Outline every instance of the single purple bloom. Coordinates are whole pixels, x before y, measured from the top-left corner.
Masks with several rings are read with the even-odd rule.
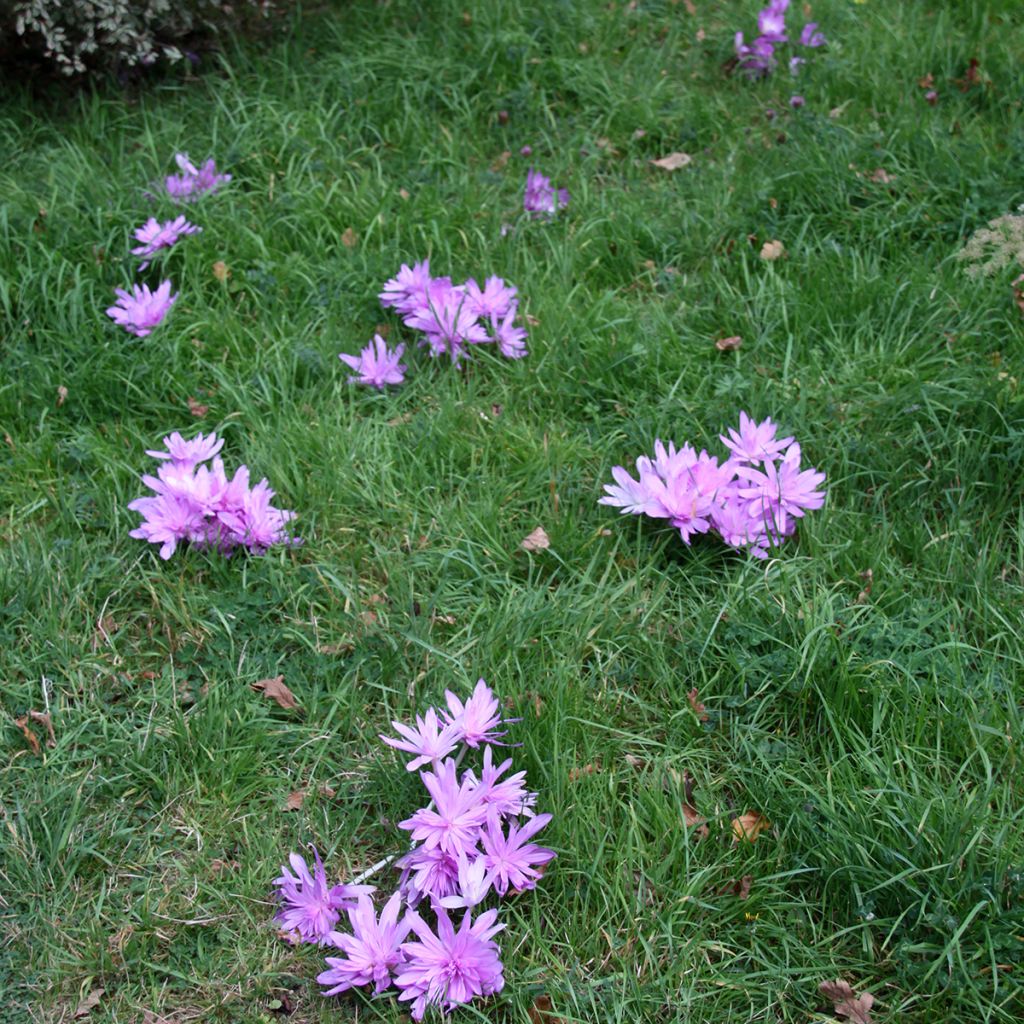
[[[528,157],[532,155],[532,146],[528,144],[522,146],[520,150],[520,155],[524,157]]]
[[[784,10],[779,10],[773,5],[760,11],[758,17],[758,28],[762,39],[774,44],[783,43],[787,41]]]
[[[748,547],[755,556],[761,558],[767,557],[766,548],[770,540],[765,531],[763,520],[751,518],[747,509],[748,502],[740,498],[737,491],[733,490],[722,504],[713,506],[712,511],[712,519],[714,527],[726,544],[731,547]]]
[[[532,169],[528,170],[523,203],[524,211],[535,217],[550,217],[569,204],[569,194],[566,189],[555,190],[549,178],[541,173]]]
[[[811,48],[817,48],[826,45],[827,41],[823,34],[817,31],[817,23],[813,22],[808,22],[801,31],[800,40],[801,45]]]
[[[491,326],[493,337],[499,346],[499,350],[505,358],[516,359],[525,357],[528,353],[525,344],[528,332],[523,328],[515,325],[514,321],[518,313],[518,304],[513,302],[504,319],[499,323],[496,317],[491,317]]]
[[[806,59],[798,56],[792,56],[789,62],[789,69],[790,73],[794,78],[798,75],[800,67],[806,63]]]
[[[315,867],[313,874],[299,853],[290,853],[289,862],[295,874],[290,873],[287,865],[282,865],[282,875],[273,881],[283,906],[275,917],[285,931],[298,933],[301,941],[323,944],[339,919],[341,910],[346,908],[360,896],[375,891],[373,886],[336,885],[328,888],[325,871],[318,853],[314,848]]]
[[[399,272],[395,278],[388,280],[379,296],[382,306],[395,308],[400,313],[406,313],[423,303],[428,288],[432,280],[429,271],[429,261],[425,260],[409,268],[407,264],[402,264]]]
[[[135,499],[126,507],[143,515],[143,522],[129,533],[131,537],[162,545],[159,553],[162,560],[167,560],[173,555],[178,542],[189,539],[202,525],[202,518],[190,501],[172,495],[163,494]]]
[[[375,916],[372,902],[368,896],[360,895],[355,906],[348,909],[352,935],[331,931],[328,940],[345,953],[347,958],[325,957],[328,969],[318,975],[317,980],[321,985],[329,986],[323,995],[334,996],[354,987],[361,987],[374,982],[374,993],[380,994],[390,987],[393,975],[404,965],[406,959],[400,947],[411,929],[410,915],[406,914],[399,922],[402,899],[401,893],[396,891],[382,909],[379,919]]]
[[[505,926],[496,922],[498,912],[492,909],[481,914],[474,923],[468,910],[457,932],[443,907],[436,907],[437,926],[436,935],[419,915],[412,913],[412,929],[419,941],[403,943],[402,949],[408,961],[394,982],[402,991],[399,1000],[411,1002],[410,1012],[415,1020],[421,1020],[428,1005],[436,1005],[446,1012],[479,996],[488,996],[501,990],[504,984],[500,952],[492,937]]]
[[[528,841],[551,821],[552,814],[538,814],[521,827],[509,823],[507,837],[496,814],[491,816],[481,836],[481,840],[486,858],[486,867],[492,877],[495,890],[503,897],[510,887],[517,892],[533,888],[543,873],[535,869],[549,863],[556,855],[554,851],[536,845]]]
[[[928,90],[925,94],[924,99],[931,105],[936,105],[938,101],[939,96],[936,90]]]
[[[638,515],[647,514],[651,503],[651,496],[649,485],[652,474],[649,458],[641,456],[637,461],[640,479],[634,479],[624,467],[616,466],[611,468],[614,484],[604,484],[604,490],[608,493],[597,503],[621,508],[623,514],[633,514]]]
[[[183,236],[200,232],[202,229],[192,224],[182,215],[171,221],[167,221],[162,224],[154,218],[149,218],[146,223],[134,231],[134,238],[143,244],[131,250],[133,255],[143,256],[145,260],[139,267],[140,272],[149,266],[149,258],[162,248],[170,248]]]
[[[386,744],[400,750],[417,755],[406,764],[407,771],[414,771],[423,765],[431,762],[436,763],[454,750],[459,744],[461,737],[459,725],[449,722],[442,725],[434,708],[430,708],[422,718],[417,714],[415,728],[393,720],[392,725],[402,739],[397,739],[381,735],[380,739]]]
[[[154,293],[147,285],[133,285],[131,293],[123,289],[116,289],[117,302],[106,310],[107,315],[130,333],[140,337],[148,336],[163,320],[177,299],[179,295],[170,295],[171,281],[165,280]]]
[[[428,849],[418,846],[397,860],[395,865],[401,870],[400,889],[410,905],[415,905],[423,896],[429,896],[434,900],[440,900],[458,891],[459,877],[458,858],[438,847]],[[474,857],[476,852],[469,851]],[[467,851],[459,851],[468,855]]]
[[[224,440],[217,437],[216,432],[205,436],[201,433],[191,440],[186,441],[179,432],[175,432],[163,438],[163,443],[166,450],[146,450],[146,454],[158,460],[169,460],[174,464],[192,470],[198,463],[207,461],[218,453],[223,446]]]
[[[801,95],[795,94],[790,97],[789,103],[790,107],[794,109],[802,108],[805,104],[805,98]]]
[[[797,442],[789,446],[780,463],[769,461],[763,463],[763,472],[742,464],[736,468],[737,475],[752,486],[739,487],[739,495],[751,503],[750,512],[752,516],[761,515],[767,523],[772,522],[777,531],[784,534],[790,531],[787,517],[802,518],[807,510],[817,510],[824,504],[825,492],[818,490],[826,475],[813,469],[800,471],[801,448]]]
[[[749,45],[744,44],[744,36],[742,32],[736,32],[734,40],[734,45],[741,69],[754,76],[767,74],[775,65],[774,46],[771,41],[759,36]]]
[[[484,748],[483,764],[478,780],[473,769],[467,769],[465,775],[475,784],[477,797],[485,806],[490,814],[492,810],[502,817],[531,816],[538,794],[525,790],[525,771],[518,771],[502,781],[501,777],[512,765],[511,758],[505,759],[502,763],[495,767],[493,763],[493,748],[489,745]]]
[[[776,439],[777,426],[768,416],[764,421],[757,423],[743,411],[741,411],[739,432],[729,427],[728,436],[720,435],[719,439],[733,454],[734,459],[743,462],[760,462],[766,460],[775,460],[795,439],[790,436],[780,440]]]
[[[410,818],[399,823],[399,828],[410,831],[412,839],[423,843],[426,849],[439,848],[455,857],[460,850],[468,851],[474,848],[487,815],[487,809],[472,778],[466,777],[458,781],[455,761],[449,758],[440,764],[436,773],[422,772],[420,776],[432,799],[433,807],[421,808]]]
[[[263,554],[271,547],[278,544],[296,544],[301,543],[289,535],[286,527],[296,516],[295,511],[278,509],[269,503],[275,494],[264,477],[255,487],[243,491],[241,507],[239,511],[227,511],[223,509],[218,513],[218,519],[231,533],[230,539],[255,554]],[[245,470],[247,480],[248,471],[245,466],[238,471]],[[220,497],[223,505],[224,495],[223,489]]]
[[[399,362],[405,350],[405,346],[401,343],[392,351],[388,347],[385,341],[379,334],[375,334],[373,341],[361,351],[359,356],[339,354],[339,358],[357,373],[347,379],[349,383],[359,383],[382,389],[389,384],[402,384],[404,377],[407,367]]]
[[[502,278],[495,276],[487,277],[483,290],[472,277],[465,284],[466,301],[473,314],[483,319],[503,318],[515,307],[516,287],[506,284]]]
[[[477,855],[473,861],[469,860],[465,852],[460,850],[458,857],[458,880],[456,893],[442,898],[438,902],[447,909],[471,909],[484,901],[492,888],[492,879],[486,868],[486,858],[482,855]]]
[[[455,729],[457,738],[469,747],[476,748],[482,744],[495,742],[497,738],[505,735],[506,731],[496,731],[502,723],[500,705],[493,692],[483,679],[479,679],[472,694],[464,703],[456,694],[446,690],[445,697],[449,712],[442,712],[449,726]]]

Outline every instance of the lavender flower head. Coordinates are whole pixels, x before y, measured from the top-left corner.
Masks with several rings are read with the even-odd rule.
[[[372,342],[361,350],[359,357],[343,353],[339,354],[339,359],[355,371],[355,375],[349,377],[347,382],[368,385],[382,390],[389,384],[402,384],[407,367],[399,362],[405,350],[405,346],[400,344],[393,350],[389,349],[385,341],[379,334],[375,334]]]
[[[154,218],[150,218],[140,227],[134,231],[134,238],[143,244],[132,249],[132,254],[144,257],[144,262],[140,264],[139,270],[143,272],[149,265],[149,258],[162,248],[170,248],[183,236],[200,232],[202,229],[192,224],[182,215],[171,221],[167,221],[162,224]]]
[[[114,290],[117,300],[113,306],[107,308],[106,313],[116,323],[130,333],[140,337],[148,336],[156,326],[160,324],[178,298],[177,294],[171,295],[171,282],[165,279],[154,292],[146,285],[133,285],[131,293],[121,288]]]
[[[488,910],[473,920],[467,910],[457,932],[443,907],[436,907],[437,933],[416,913],[411,914],[411,927],[419,941],[403,943],[402,950],[408,960],[394,982],[402,990],[399,1000],[412,1002],[410,1011],[414,1020],[421,1021],[427,1006],[434,1005],[447,1012],[478,997],[497,993],[504,985],[500,951],[492,937],[505,927],[497,922],[497,910]]]
[[[359,897],[374,891],[374,886],[361,886],[337,885],[328,888],[325,870],[318,853],[314,848],[315,869],[311,873],[301,854],[291,853],[288,860],[294,874],[283,864],[281,876],[274,880],[282,906],[275,918],[286,932],[296,932],[301,942],[324,944],[340,917],[340,911],[347,908]]]
[[[326,956],[327,970],[318,975],[318,983],[329,987],[323,994],[327,996],[337,995],[351,988],[374,984],[374,992],[379,995],[391,986],[394,974],[405,964],[406,959],[401,947],[411,928],[410,914],[398,919],[402,904],[402,894],[397,890],[383,907],[378,921],[369,897],[364,894],[359,895],[355,906],[347,909],[352,935],[331,931],[328,936],[329,942],[345,953],[347,958]]]
[[[168,196],[177,201],[193,201],[205,194],[214,192],[231,180],[231,174],[218,174],[214,159],[208,159],[199,169],[190,160],[186,152],[174,155],[180,174],[165,177],[165,186]]]
[[[561,209],[568,205],[570,197],[568,191],[562,187],[556,191],[548,177],[532,168],[528,170],[523,202],[524,211],[535,218],[552,217]]]

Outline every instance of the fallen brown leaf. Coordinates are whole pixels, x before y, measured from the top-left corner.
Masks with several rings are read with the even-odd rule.
[[[350,249],[355,247],[358,242],[358,236],[354,229],[348,226],[341,235],[341,242],[344,247]]]
[[[530,1024],[564,1024],[564,1019],[552,1013],[552,1002],[550,997],[544,993],[535,997],[528,1011]]]
[[[230,270],[225,262],[219,260],[213,263],[212,269],[214,277],[219,281],[223,283],[231,276]]]
[[[874,183],[887,184],[894,182],[897,179],[883,168],[876,168],[869,176],[869,180]]]
[[[217,875],[223,872],[228,872],[236,870],[240,867],[239,862],[232,860],[226,860],[217,858],[210,862],[209,869],[210,874]]]
[[[539,551],[550,548],[550,540],[544,529],[539,525],[521,542],[520,548],[528,552]]]
[[[742,344],[742,338],[739,336],[730,336],[716,340],[715,346],[718,351],[725,352],[738,350]]]
[[[767,261],[774,261],[782,257],[786,253],[782,242],[777,240],[774,240],[764,243],[760,251],[760,258]]]
[[[286,799],[283,808],[284,811],[294,811],[302,808],[305,798],[305,791],[300,789],[291,792]]]
[[[368,609],[361,612],[359,617],[365,626],[372,626],[376,624],[378,620],[378,616],[377,613]]]
[[[919,87],[923,89],[931,89],[934,85],[934,78],[933,74],[929,72],[918,80]]]
[[[92,1010],[97,1006],[106,991],[101,987],[97,987],[92,989],[79,1003],[73,1014],[73,1019],[79,1019],[90,1016]]]
[[[38,739],[34,732],[28,726],[28,715],[13,719],[14,723],[21,729],[25,738],[28,742],[33,754],[41,754],[41,747]]]
[[[689,154],[682,152],[674,152],[664,157],[656,160],[651,160],[652,165],[668,171],[674,171],[686,167],[692,162],[692,158]]]
[[[578,781],[581,777],[592,774],[599,769],[594,763],[589,763],[581,767],[573,767],[569,773],[569,781],[573,782]]]
[[[698,700],[698,692],[697,688],[692,688],[687,694],[688,701],[697,718],[702,722],[708,721],[709,717],[705,709],[705,705]]]
[[[410,193],[405,189],[403,188],[399,190],[399,196],[404,200],[408,200],[410,197]]]
[[[710,833],[706,820],[698,813],[693,803],[693,791],[695,787],[695,780],[688,772],[684,772],[683,780],[684,794],[684,800],[682,806],[683,819],[686,827],[695,829],[697,839],[707,838]]]
[[[491,164],[489,169],[493,172],[499,172],[505,168],[511,156],[511,151],[507,150],[499,154]]]
[[[738,842],[742,840],[753,842],[762,832],[771,828],[771,824],[760,812],[747,812],[736,817],[732,822],[734,841]]]
[[[197,418],[202,418],[208,413],[209,409],[208,405],[202,404],[193,396],[187,397],[187,404],[191,415]]]
[[[342,641],[342,642],[331,644],[320,645],[318,649],[319,653],[327,655],[341,655],[351,653],[355,648],[354,643],[349,641]]]
[[[281,708],[288,710],[302,710],[294,695],[283,681],[283,674],[272,678],[263,679],[251,684],[251,688],[257,692],[262,692],[264,696],[275,701]]]
[[[833,1002],[836,1015],[847,1017],[854,1024],[872,1024],[870,1012],[875,998],[869,992],[857,997],[849,983],[841,979],[823,982],[819,985],[819,989],[823,996]]]
[[[57,407],[61,407],[67,399],[69,393],[67,387],[61,384],[57,389]]]
[[[47,748],[55,748],[57,744],[50,714],[36,711],[30,710],[28,714],[30,719],[45,728],[48,737],[46,743]]]
[[[336,794],[336,790],[328,784],[324,783],[318,787],[317,791],[319,795],[327,799],[332,799]]]

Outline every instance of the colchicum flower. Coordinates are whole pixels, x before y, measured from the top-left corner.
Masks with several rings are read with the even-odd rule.
[[[154,293],[147,285],[133,285],[131,293],[121,288],[114,290],[118,301],[105,311],[108,316],[130,333],[140,337],[148,336],[163,320],[179,296],[171,294],[171,282],[165,279]]]
[[[175,160],[180,173],[166,177],[165,186],[168,196],[178,201],[193,201],[205,194],[214,192],[231,180],[231,174],[218,174],[214,159],[208,159],[199,169],[193,164],[186,153],[175,154]]]
[[[523,201],[524,211],[535,218],[553,217],[559,210],[565,208],[569,202],[569,192],[563,188],[556,190],[548,177],[530,168],[528,172]]]
[[[414,771],[424,764],[437,762],[455,750],[460,740],[459,729],[455,724],[449,723],[442,725],[435,709],[429,708],[423,717],[416,715],[415,728],[393,720],[392,725],[402,739],[398,739],[381,735],[380,739],[386,744],[396,749],[417,755],[406,766],[407,771]]]
[[[349,383],[358,383],[382,389],[389,384],[402,384],[407,367],[399,362],[405,350],[405,345],[399,344],[392,352],[380,335],[376,334],[371,344],[363,348],[359,356],[339,354],[339,358],[357,373],[348,378]]]
[[[202,229],[192,224],[182,215],[171,221],[167,221],[162,224],[154,218],[150,218],[140,227],[134,231],[134,238],[143,244],[132,249],[132,254],[144,257],[144,262],[140,264],[139,270],[143,272],[149,265],[149,258],[162,248],[168,248],[174,245],[182,236],[199,233]]]

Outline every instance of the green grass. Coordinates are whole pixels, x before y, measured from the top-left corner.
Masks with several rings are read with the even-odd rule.
[[[734,30],[753,31],[756,3],[614,5],[493,1],[480,5],[394,1],[315,12],[269,48],[239,48],[199,79],[164,78],[135,96],[105,90],[32,98],[13,86],[0,104],[0,311],[0,708],[0,1018],[68,1021],[83,993],[105,988],[92,1021],[268,1021],[283,992],[296,1004],[289,1021],[399,1020],[393,1001],[320,999],[316,950],[291,950],[275,937],[268,886],[289,851],[313,840],[340,878],[402,845],[396,823],[418,804],[417,785],[375,738],[389,723],[485,676],[523,718],[514,757],[555,818],[546,835],[560,853],[539,890],[504,906],[506,991],[464,1018],[524,1023],[539,992],[563,1022],[808,1022],[834,1019],[817,985],[836,976],[876,995],[876,1021],[1015,1022],[1024,1015],[1024,847],[1019,752],[1024,715],[1023,325],[1005,278],[971,282],[952,258],[971,230],[1024,202],[1023,31],[1010,0],[888,4],[817,0],[813,12],[831,41],[799,82],[808,107],[791,116],[786,74],[756,84],[722,73]],[[663,438],[709,444],[743,409],[782,421],[828,478],[829,502],[768,565],[678,537],[595,504],[608,473]],[[305,546],[252,560],[182,550],[167,564],[128,534],[148,448],[170,430],[223,432],[228,463],[247,462],[297,512]],[[511,364],[483,353],[462,374],[413,352],[409,384],[383,396],[349,388],[336,353],[356,351],[389,316],[375,295],[401,262],[429,256],[435,273],[507,276],[534,317],[530,358]],[[128,232],[154,210],[141,195],[180,149],[216,158],[235,181],[192,212],[205,231],[174,250],[166,266],[182,296],[165,326],[139,341],[115,329],[101,312],[133,273]],[[571,208],[551,225],[519,219],[526,142],[536,164],[573,192]],[[50,707],[57,747],[33,755],[12,718]],[[305,712],[287,714],[250,689],[250,682],[282,672]],[[730,816],[760,810],[774,825],[753,844],[730,841]],[[686,772],[711,835],[700,840],[682,824]],[[539,523],[551,534],[551,550],[528,556],[517,545]],[[690,168],[665,174],[648,162],[678,149],[694,155]],[[963,93],[953,83],[974,56],[989,83]],[[757,253],[765,240],[782,240],[788,256],[768,264]],[[931,71],[941,100],[930,108],[916,81]],[[710,718],[699,723],[685,696],[695,686]],[[715,338],[742,335],[738,353],[717,353]],[[301,811],[282,811],[288,792],[309,790]],[[210,407],[202,420],[189,415],[189,396]],[[748,899],[731,886],[752,875]]]

